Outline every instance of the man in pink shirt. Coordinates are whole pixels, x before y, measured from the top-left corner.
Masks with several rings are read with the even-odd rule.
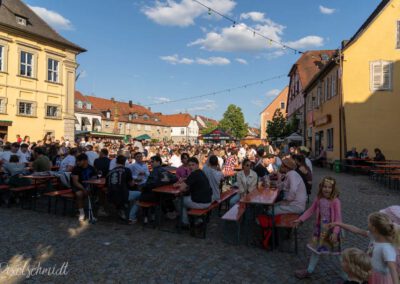
[[[280,178],[281,182],[278,183],[278,188],[284,192],[284,196],[283,201],[278,202],[275,207],[275,215],[294,213],[300,214],[304,212],[305,210],[307,198],[307,194],[305,185],[300,175],[295,171],[297,167],[295,161],[291,158],[283,158],[280,170]]]

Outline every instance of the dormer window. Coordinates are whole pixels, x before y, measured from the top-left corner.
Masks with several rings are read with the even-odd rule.
[[[157,122],[160,120],[157,118],[155,118],[154,121]]]
[[[111,112],[112,111],[108,110],[106,112],[106,118],[109,119],[111,118]]]
[[[133,117],[133,115],[131,114],[128,115],[128,120],[131,121]]]
[[[133,119],[137,119],[138,118],[138,114],[137,113],[133,113],[132,116]]]
[[[80,110],[81,109],[83,108],[83,104],[82,101],[77,101],[77,106]]]
[[[20,16],[16,16],[16,20],[19,25],[23,26],[27,26],[27,18],[22,17]]]
[[[86,103],[86,109],[91,110],[92,108],[92,107],[91,103]]]
[[[146,114],[144,114],[143,117],[144,120],[148,120],[149,118],[150,117]]]

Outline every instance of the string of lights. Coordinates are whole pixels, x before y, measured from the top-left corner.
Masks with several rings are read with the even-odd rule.
[[[216,10],[197,0],[191,0],[194,2],[204,7],[204,8],[208,9],[208,14],[211,15],[212,13],[216,14],[229,21],[232,23],[232,27],[236,27],[236,26],[240,25],[253,34],[253,36],[259,36],[265,39],[269,45],[275,44],[285,50],[291,50],[296,54],[303,54],[304,52],[294,48],[281,42],[266,36],[258,31],[250,27],[249,27],[243,23],[239,23],[235,20],[228,16],[223,14],[220,12]]]
[[[256,85],[260,85],[266,82],[282,78],[287,76],[287,74],[283,74],[276,76],[272,77],[262,80],[241,85],[236,87],[228,88],[222,90],[211,92],[205,94],[189,97],[166,101],[145,105],[145,107],[149,107],[157,105],[161,105],[191,100],[205,97],[219,95],[219,94],[228,93],[241,89],[245,89]]]

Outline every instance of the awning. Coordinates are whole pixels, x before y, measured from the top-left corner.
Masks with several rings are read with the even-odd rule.
[[[4,120],[0,120],[0,126],[12,126],[12,121]]]
[[[120,134],[108,133],[104,132],[88,131],[75,131],[75,135],[79,137],[85,136],[99,138],[105,137],[109,138],[120,139],[124,139],[125,137],[125,135]]]
[[[151,140],[151,138],[148,134],[144,134],[142,135],[141,135],[135,138],[135,139],[140,141],[145,140]]]
[[[86,117],[82,117],[82,125],[91,125],[90,120]]]
[[[74,116],[75,118],[75,124],[79,124],[79,121],[76,116]]]
[[[93,118],[92,122],[93,120],[93,126],[101,126],[101,124],[98,118]]]

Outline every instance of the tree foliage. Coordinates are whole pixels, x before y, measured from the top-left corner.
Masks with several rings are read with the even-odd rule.
[[[205,128],[201,129],[200,133],[203,135],[208,134],[218,128],[218,125],[215,124],[208,121],[206,121],[205,124],[206,125]]]
[[[245,122],[244,116],[242,111],[241,108],[233,104],[230,104],[224,114],[222,119],[219,124],[219,128],[229,133],[236,138],[240,139],[244,137],[245,137],[248,132],[248,126]]]
[[[266,132],[269,139],[269,140],[274,141],[281,139],[289,135],[292,130],[292,125],[287,123],[287,119],[285,118],[280,110],[281,109],[276,109],[273,116],[272,120],[267,122]]]

